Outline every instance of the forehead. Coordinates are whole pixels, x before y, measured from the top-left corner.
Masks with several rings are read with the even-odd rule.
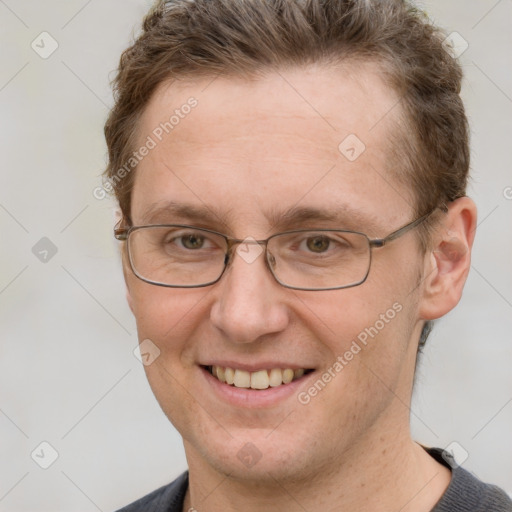
[[[249,219],[262,227],[269,211],[274,219],[277,212],[301,205],[314,208],[368,210],[369,217],[378,215],[374,199],[393,217],[401,218],[400,213],[411,208],[409,194],[393,181],[387,168],[390,130],[396,130],[398,97],[383,82],[377,65],[354,63],[332,67],[312,66],[274,71],[256,79],[233,77],[213,77],[199,80],[171,81],[161,85],[152,98],[143,114],[138,129],[139,146],[150,138],[155,146],[137,167],[132,200],[132,216],[134,220],[160,204],[182,202],[212,209],[216,216],[236,212],[236,222]]]

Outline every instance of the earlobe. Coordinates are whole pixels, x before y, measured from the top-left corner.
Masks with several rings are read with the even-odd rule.
[[[461,297],[471,263],[471,253],[476,227],[476,207],[473,201],[467,197],[463,197],[452,202],[439,226],[433,235],[433,243],[429,256],[426,260],[422,297],[420,305],[420,315],[423,320],[432,320],[443,316],[456,306]]]

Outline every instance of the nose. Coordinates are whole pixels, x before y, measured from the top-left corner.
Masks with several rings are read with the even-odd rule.
[[[211,322],[230,340],[237,343],[247,343],[255,341],[267,335],[279,333],[285,329],[289,323],[289,312],[284,299],[284,295],[287,290],[277,283],[266,266],[263,248],[256,244],[252,245],[242,244],[233,251],[230,262],[220,281],[216,285],[216,297],[210,313]]]

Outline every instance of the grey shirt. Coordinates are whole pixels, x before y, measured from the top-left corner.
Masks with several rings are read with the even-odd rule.
[[[456,467],[452,470],[452,477],[448,488],[431,512],[512,512],[512,501],[503,490],[495,486],[483,483],[466,470],[460,467]],[[185,472],[173,482],[156,490],[135,502],[119,510],[118,512],[182,512],[184,499],[188,486],[188,472]],[[430,455],[443,465],[450,467],[442,457],[443,449],[432,448],[427,450]]]

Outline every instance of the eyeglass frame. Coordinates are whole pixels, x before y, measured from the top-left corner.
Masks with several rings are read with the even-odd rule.
[[[114,229],[114,237],[118,240],[127,242],[131,233],[139,229],[155,227],[175,227],[196,229],[219,236],[225,239],[227,246],[224,261],[224,266],[218,278],[205,284],[195,285],[171,285],[150,280],[141,276],[134,267],[128,243],[127,252],[131,270],[137,278],[149,284],[170,288],[200,288],[216,284],[223,276],[231,260],[232,251],[233,247],[242,243],[264,246],[264,256],[266,265],[276,282],[285,288],[306,291],[324,291],[351,288],[363,284],[367,279],[370,272],[372,260],[372,249],[381,248],[390,242],[400,237],[421,224],[439,208],[446,212],[446,208],[437,207],[420,217],[406,224],[382,238],[370,239],[367,234],[357,231],[338,229],[316,228],[298,229],[274,234],[263,240],[254,240],[240,239],[206,228],[201,228],[196,226],[180,224],[160,224],[138,225],[126,227],[118,227],[122,219]],[[358,282],[347,285],[325,288],[307,288],[291,286],[281,282],[272,269],[268,259],[268,243],[271,239],[283,235],[310,231],[319,232],[333,232],[350,233],[364,236],[367,240],[369,245],[369,260],[366,275]]]

